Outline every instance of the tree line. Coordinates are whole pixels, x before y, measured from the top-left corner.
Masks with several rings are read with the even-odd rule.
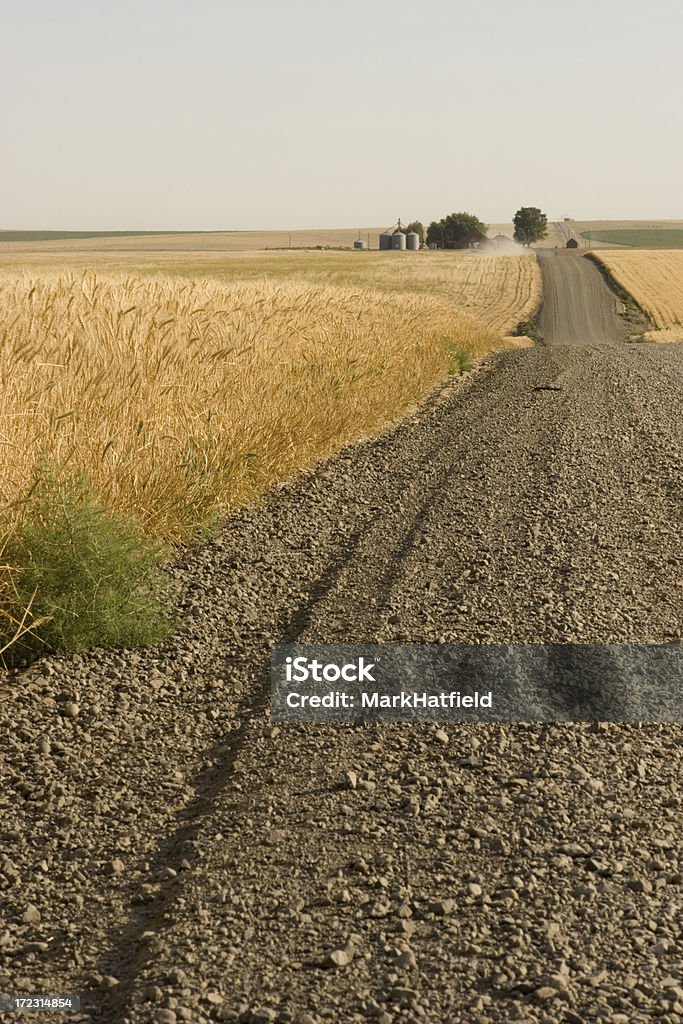
[[[425,232],[423,225],[418,221],[412,222],[406,230],[419,233],[421,243],[426,239],[427,245],[434,245],[444,248],[451,248],[472,230],[486,236],[489,227],[476,216],[466,212],[450,213],[438,221],[432,221]],[[538,207],[522,207],[514,214],[514,240],[527,247],[547,236],[547,217]]]

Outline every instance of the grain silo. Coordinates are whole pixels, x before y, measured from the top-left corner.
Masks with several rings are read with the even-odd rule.
[[[419,250],[420,246],[420,241],[418,232],[410,231],[406,236],[406,249],[413,251]]]
[[[392,247],[392,234],[390,231],[386,231],[379,235],[379,246],[380,250],[390,250]]]
[[[406,235],[402,231],[396,230],[391,236],[391,248],[394,250],[406,250]]]
[[[359,250],[363,250],[367,249],[367,242],[362,239],[356,239],[353,244],[355,249]]]

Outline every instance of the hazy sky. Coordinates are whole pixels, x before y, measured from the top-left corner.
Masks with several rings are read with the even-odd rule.
[[[0,227],[72,229],[228,229],[387,225],[400,218],[430,220],[453,210],[468,209],[490,223],[508,221],[520,205],[539,205],[553,218],[683,218],[683,6],[679,0],[247,0],[33,0],[29,3],[0,1],[2,47],[0,129]]]

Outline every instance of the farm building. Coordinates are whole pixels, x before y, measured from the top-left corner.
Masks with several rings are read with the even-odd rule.
[[[575,249],[579,247],[579,243],[577,239],[572,237],[567,240],[566,244],[566,248],[571,249]]]
[[[399,219],[396,227],[387,229],[379,235],[379,249],[383,251],[386,250],[403,251],[407,250],[412,251],[416,251],[420,249],[420,236],[416,231],[412,230],[406,232]]]
[[[497,251],[504,253],[515,253],[519,252],[519,245],[511,238],[501,233],[499,233],[492,238],[487,240],[490,246]]]
[[[484,248],[490,242],[486,236],[476,229],[472,229],[452,244],[451,248],[460,249],[473,249]]]

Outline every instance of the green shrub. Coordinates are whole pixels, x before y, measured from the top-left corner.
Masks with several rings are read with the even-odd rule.
[[[464,352],[453,345],[448,348],[448,371],[449,375],[457,375],[461,373],[469,371],[472,367],[472,359]]]
[[[526,336],[536,342],[542,341],[538,326],[535,319],[528,319],[519,323],[518,323],[511,336],[519,337]]]
[[[169,635],[172,627],[166,611],[170,595],[159,568],[166,551],[161,544],[144,536],[135,520],[108,511],[93,500],[85,476],[77,475],[62,481],[56,473],[44,473],[26,501],[21,518],[5,550],[3,559],[15,569],[12,599],[17,608],[8,611],[18,620],[29,606],[35,629],[15,642],[8,652],[13,660],[46,651],[79,651],[94,646],[135,646],[155,642]],[[10,639],[0,634],[0,647]]]

